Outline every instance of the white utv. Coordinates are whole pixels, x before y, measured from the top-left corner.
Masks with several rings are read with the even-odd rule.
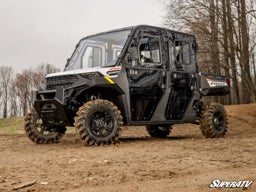
[[[196,59],[197,45],[195,36],[157,27],[140,25],[97,34],[83,38],[77,45],[63,72],[46,75],[46,84],[41,89],[37,91],[33,107],[25,117],[25,130],[28,136],[33,142],[41,144],[58,142],[65,133],[67,126],[73,126],[77,128],[81,139],[88,145],[105,145],[116,143],[122,126],[145,125],[150,137],[167,137],[173,124],[190,123],[199,123],[203,135],[208,138],[223,137],[227,129],[227,114],[222,104],[214,103],[204,105],[201,100],[203,96],[211,96],[224,95],[230,92],[228,77],[209,74],[199,73]]]

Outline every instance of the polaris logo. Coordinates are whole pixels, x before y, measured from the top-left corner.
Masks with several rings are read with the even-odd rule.
[[[212,188],[247,188],[254,182],[252,181],[228,181],[214,180],[210,185],[209,187]]]

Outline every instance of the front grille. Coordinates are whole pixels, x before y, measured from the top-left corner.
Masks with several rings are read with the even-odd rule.
[[[65,76],[60,76],[50,77],[46,79],[46,86],[47,90],[56,90],[58,88],[62,88],[60,87],[67,88],[71,86],[78,81],[78,77],[75,75],[63,75]]]

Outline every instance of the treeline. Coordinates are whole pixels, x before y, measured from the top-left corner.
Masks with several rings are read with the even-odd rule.
[[[3,117],[3,118],[15,116],[24,116],[30,108],[32,106],[34,97],[35,90],[38,90],[41,84],[45,82],[45,77],[47,74],[59,71],[59,69],[54,66],[50,64],[39,64],[36,68],[32,69],[33,68],[26,69],[19,73],[14,74],[14,69],[9,66],[0,66],[0,118]]]
[[[226,104],[235,104],[255,102],[256,100],[256,15],[256,0],[170,0],[166,0],[166,12],[164,25],[170,28],[187,32],[189,32],[195,35],[199,44],[199,49],[198,60],[200,71],[207,73],[212,73],[226,75],[231,77],[232,93],[221,100]]]

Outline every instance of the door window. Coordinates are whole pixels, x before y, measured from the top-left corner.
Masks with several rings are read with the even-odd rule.
[[[146,65],[150,66],[155,65],[160,66],[161,64],[160,46],[160,41],[158,37],[150,36],[144,36],[141,40],[139,46],[139,58],[141,65]]]
[[[195,52],[193,48],[192,47],[191,43],[187,42],[177,41],[173,42],[175,43],[169,42],[169,58],[171,66],[172,69],[188,72],[194,72],[196,71],[195,60]]]

